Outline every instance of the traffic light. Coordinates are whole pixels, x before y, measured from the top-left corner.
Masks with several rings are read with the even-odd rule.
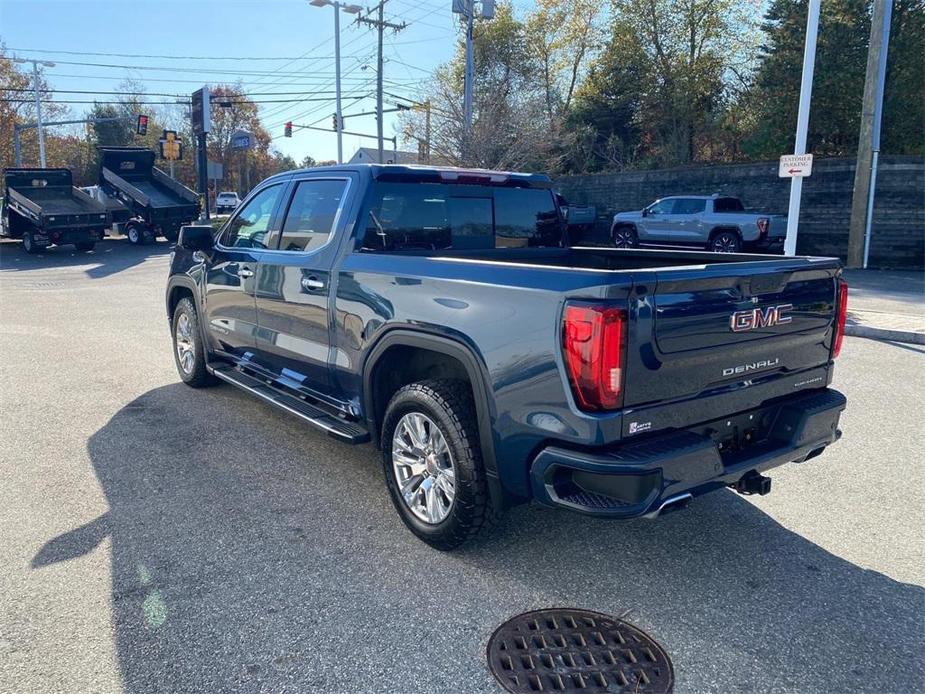
[[[137,119],[136,128],[136,133],[142,136],[146,135],[147,131],[149,117],[146,115],[138,115]]]
[[[332,115],[332,123],[333,123],[332,127],[334,131],[338,131],[338,118],[336,113]]]
[[[284,134],[285,137],[292,137],[292,129],[293,125],[291,121],[285,123],[285,127]]]

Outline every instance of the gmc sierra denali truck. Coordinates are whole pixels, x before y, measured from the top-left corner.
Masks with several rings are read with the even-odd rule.
[[[491,524],[505,507],[528,500],[603,517],[657,516],[709,491],[729,486],[744,494],[769,492],[768,468],[812,459],[837,439],[845,397],[829,387],[843,337],[847,292],[837,259],[570,247],[549,178],[539,175],[401,166],[349,165],[276,174],[256,187],[221,227],[185,226],[173,255],[165,299],[180,379],[194,387],[225,381],[349,444],[371,441],[380,451],[387,489],[402,520],[418,537],[440,549],[454,548]]]

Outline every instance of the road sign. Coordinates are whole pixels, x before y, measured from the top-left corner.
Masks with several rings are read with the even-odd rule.
[[[813,154],[805,154],[801,155],[785,155],[781,156],[779,164],[779,177],[784,178],[807,177],[811,176],[813,158]]]
[[[252,135],[247,132],[238,130],[234,132],[231,137],[231,148],[235,150],[244,150],[252,148],[254,143]]]
[[[204,86],[194,92],[191,97],[192,105],[191,113],[193,130],[195,134],[200,135],[210,132],[211,126],[210,92],[208,86]]]
[[[160,155],[162,159],[173,162],[183,159],[182,144],[177,135],[176,131],[168,130],[163,130],[163,137],[159,140],[160,150]]]

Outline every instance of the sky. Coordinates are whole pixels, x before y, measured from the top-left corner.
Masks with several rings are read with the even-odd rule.
[[[265,103],[260,106],[261,120],[273,138],[272,146],[300,162],[307,154],[319,161],[336,159],[336,136],[331,129],[334,110],[334,8],[312,6],[305,0],[0,0],[0,41],[17,57],[55,61],[55,67],[45,68],[45,77],[52,89],[112,91],[127,77],[142,83],[148,93],[187,95],[204,84],[241,82],[255,100],[300,99],[292,103]],[[449,0],[387,0],[385,18],[396,23],[408,23],[402,32],[384,34],[384,92],[412,99],[435,67],[451,58],[460,31]],[[344,114],[375,111],[376,30],[352,24],[354,16],[341,12],[342,100]],[[347,129],[376,135],[376,123],[373,115],[347,119]],[[343,145],[345,161],[361,146],[376,147],[376,140],[344,135]],[[328,132],[296,130],[292,138],[283,137],[284,123],[288,121],[327,128]],[[116,99],[114,95],[56,93],[55,100]],[[385,137],[395,134],[395,114],[385,114]],[[79,118],[92,106],[72,103],[70,114]],[[183,57],[126,57],[101,53]],[[398,99],[386,95],[385,108],[393,107]],[[169,101],[171,97],[150,97],[150,101]],[[358,5],[371,6],[368,1],[355,0]]]

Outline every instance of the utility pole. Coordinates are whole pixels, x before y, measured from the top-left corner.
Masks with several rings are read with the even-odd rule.
[[[42,121],[42,117],[40,93],[40,74],[38,68],[39,64],[48,67],[55,67],[55,62],[16,58],[15,57],[14,62],[22,64],[31,63],[33,67],[33,82],[36,110],[38,141],[39,145],[40,163],[41,168],[46,168],[46,157],[44,135],[44,127]]]
[[[384,5],[389,0],[380,0],[375,9],[367,11],[367,17],[358,16],[356,20],[358,24],[365,24],[378,30],[377,84],[377,128],[378,150],[378,160],[381,164],[384,158],[383,113],[383,36],[385,28],[389,28],[397,33],[408,26],[404,21],[400,24],[384,21]],[[370,16],[375,11],[378,18],[373,20]]]
[[[316,7],[332,6],[334,10],[335,69],[335,88],[336,96],[335,117],[337,137],[337,164],[343,163],[342,129],[343,123],[341,105],[341,72],[340,49],[340,27],[339,14],[341,10],[351,14],[356,14],[362,11],[363,7],[353,4],[343,4],[335,0],[310,0],[309,4]]]
[[[874,0],[873,6],[870,39],[863,98],[848,244],[847,267],[854,268],[868,266],[871,229],[879,155],[883,97],[891,22],[892,0]]]
[[[814,69],[820,7],[820,0],[809,0],[805,42],[794,154],[799,155],[806,154],[807,135]],[[803,177],[793,177],[791,181],[791,191],[788,211],[787,232],[784,251],[787,256],[794,256],[796,250]]]
[[[468,142],[471,128],[473,109],[473,91],[474,71],[473,40],[475,0],[466,0],[466,20],[467,24],[465,46],[466,54],[464,80],[464,150],[468,150]]]
[[[429,100],[425,102],[425,163],[429,165],[431,162],[431,105]]]

